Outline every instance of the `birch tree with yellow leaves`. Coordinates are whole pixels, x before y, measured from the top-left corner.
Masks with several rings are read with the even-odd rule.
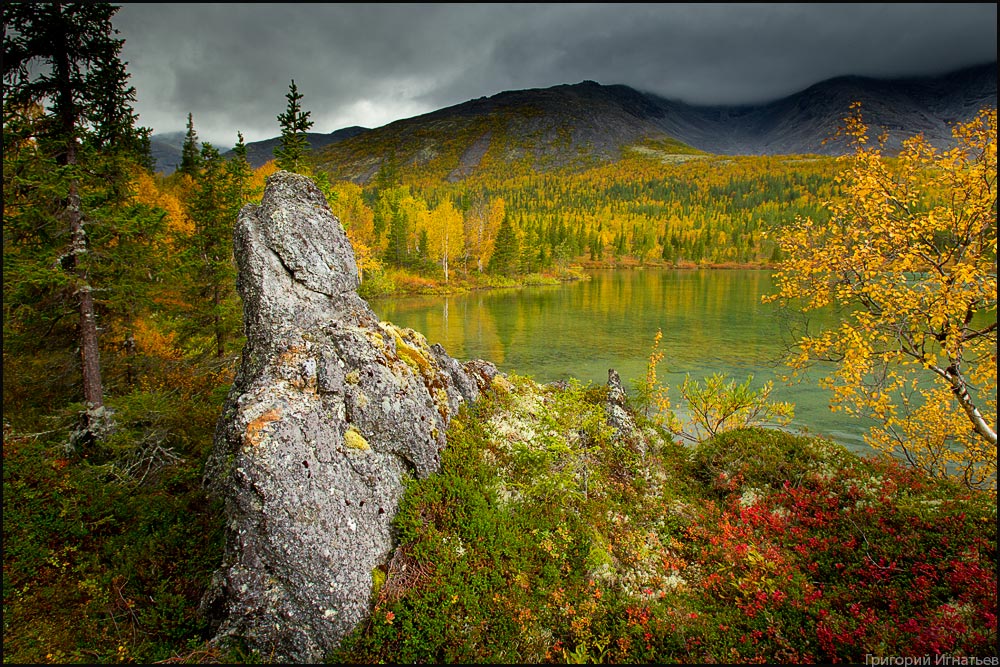
[[[450,199],[445,198],[428,213],[426,228],[429,246],[428,250],[431,258],[442,266],[445,282],[449,281],[451,260],[459,255],[464,244],[463,219],[461,211],[457,210]]]
[[[840,180],[845,197],[827,205],[832,215],[826,224],[803,218],[780,234],[779,243],[786,257],[775,274],[776,292],[764,299],[806,312],[834,306],[842,315],[840,326],[801,337],[788,363],[798,370],[815,361],[832,362],[832,371],[822,382],[833,391],[831,409],[872,418],[877,424],[866,438],[873,449],[901,455],[907,462],[936,476],[956,476],[973,488],[995,486],[997,441],[996,369],[997,365],[997,110],[982,110],[973,120],[954,126],[954,148],[937,151],[921,135],[908,139],[895,159],[883,155],[884,136],[872,145],[858,104],[853,105],[843,131],[854,146]]]

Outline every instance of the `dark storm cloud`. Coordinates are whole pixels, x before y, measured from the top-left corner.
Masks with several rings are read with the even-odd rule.
[[[114,21],[126,41],[124,53],[138,93],[139,120],[159,132],[183,129],[188,111],[193,113],[200,137],[225,147],[232,144],[239,128],[250,141],[278,135],[276,115],[284,109],[289,80],[294,78],[315,123],[313,131],[328,132],[353,124],[371,127],[504,90],[548,86],[590,79],[606,84],[622,83],[666,97],[701,104],[734,104],[763,101],[790,94],[824,79],[845,74],[884,77],[936,74],[996,59],[996,4],[504,4],[125,4]]]

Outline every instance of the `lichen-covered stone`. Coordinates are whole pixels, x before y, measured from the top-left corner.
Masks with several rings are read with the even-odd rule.
[[[608,392],[605,407],[608,423],[615,431],[617,438],[626,443],[637,453],[644,456],[646,452],[647,444],[645,438],[638,428],[633,415],[628,405],[628,398],[619,375],[615,369],[609,369]]]
[[[206,465],[206,486],[224,498],[228,529],[224,559],[203,601],[203,609],[216,629],[216,640],[238,636],[267,659],[282,662],[317,662],[369,613],[373,570],[386,562],[394,545],[391,526],[407,475],[423,478],[438,469],[448,421],[464,401],[474,400],[498,372],[492,364],[476,361],[468,370],[417,333],[380,322],[358,293],[357,265],[348,239],[317,188],[306,177],[279,171],[269,179],[261,205],[243,208],[234,235],[247,341],[235,380],[217,427],[214,449]]]

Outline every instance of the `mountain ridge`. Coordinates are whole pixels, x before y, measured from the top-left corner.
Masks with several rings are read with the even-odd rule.
[[[694,105],[618,84],[603,85],[591,80],[548,87],[502,91],[371,129],[352,127],[325,134],[307,134],[318,167],[340,178],[366,184],[386,164],[418,170],[430,178],[456,181],[493,169],[527,168],[537,170],[590,166],[619,160],[627,149],[652,145],[664,156],[706,153],[724,155],[843,154],[847,149],[845,142],[832,140],[852,102],[859,101],[869,128],[887,131],[887,152],[898,152],[903,140],[920,132],[939,149],[950,144],[952,124],[972,118],[983,106],[997,107],[997,61],[934,76],[883,79],[850,75],[827,79],[791,95],[764,103],[741,105]],[[256,167],[270,159],[279,137],[248,144],[249,161]],[[154,155],[160,163],[158,138],[183,134],[153,135]]]
[[[939,76],[890,79],[848,76],[825,80],[790,96],[760,104],[733,106],[697,106],[640,91],[621,84],[604,85],[591,81],[541,88],[506,91],[394,122],[317,152],[318,165],[338,177],[367,183],[387,161],[422,171],[428,177],[452,181],[515,162],[534,170],[593,165],[620,159],[624,150],[650,142],[671,144],[670,150],[686,155],[701,153],[728,155],[842,154],[848,150],[845,142],[831,141],[854,101],[861,101],[864,118],[872,129],[888,131],[887,152],[898,152],[903,140],[920,132],[934,145],[942,148],[951,142],[951,124],[971,118],[984,106],[996,107],[996,61]]]

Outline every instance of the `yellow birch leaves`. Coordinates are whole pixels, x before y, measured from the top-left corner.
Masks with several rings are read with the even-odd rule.
[[[997,110],[984,110],[971,121],[954,127],[955,148],[939,152],[919,135],[905,141],[897,158],[886,157],[882,145],[870,146],[859,105],[854,105],[843,130],[856,149],[844,159],[843,198],[826,204],[832,215],[827,224],[801,219],[778,239],[786,258],[775,275],[777,293],[764,299],[806,311],[831,305],[843,312],[843,325],[802,338],[789,362],[797,369],[819,359],[836,364],[826,383],[833,391],[832,408],[874,418],[880,424],[867,439],[875,449],[896,453],[933,475],[957,475],[971,486],[996,485],[996,376],[997,228],[996,224]]]

